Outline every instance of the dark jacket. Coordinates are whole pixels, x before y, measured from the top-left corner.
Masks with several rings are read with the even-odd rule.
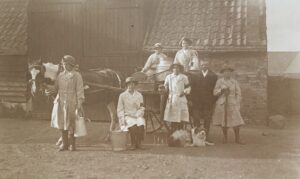
[[[216,98],[213,94],[213,91],[216,84],[216,82],[218,78],[216,74],[212,71],[210,69],[205,77],[204,78],[202,71],[190,75],[191,93],[190,98],[193,104],[196,105],[210,105],[210,106],[214,104],[216,100]]]

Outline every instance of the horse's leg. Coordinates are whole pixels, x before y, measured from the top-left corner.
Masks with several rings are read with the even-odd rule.
[[[110,124],[109,133],[106,135],[105,140],[105,141],[109,141],[110,136],[110,132],[114,130],[115,128],[117,117],[116,105],[115,105],[114,101],[111,101],[107,106],[107,108],[109,112],[111,120]]]
[[[30,118],[32,114],[33,105],[32,98],[31,96],[26,103],[25,110],[25,116],[26,118]]]

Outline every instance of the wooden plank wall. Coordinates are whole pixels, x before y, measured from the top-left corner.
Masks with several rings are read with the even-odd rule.
[[[60,1],[32,0],[30,5],[29,14],[29,51],[30,60],[36,60],[41,58],[47,61],[58,63],[64,54],[71,54],[78,59],[82,59],[82,24],[83,14],[82,16],[83,2],[74,0],[73,1],[63,0]]]
[[[82,69],[101,67],[114,69],[119,71],[126,75],[132,73],[137,66],[142,66],[145,60],[141,55],[142,46],[146,27],[145,17],[143,9],[144,4],[144,0],[57,0],[32,0],[30,5],[29,22],[29,55],[31,60],[35,60],[40,58],[57,63],[58,63],[64,54],[71,54],[77,58]]]
[[[5,56],[0,56],[0,100],[4,102],[26,102],[27,86],[27,57],[25,56],[11,55],[6,56],[4,55]]]

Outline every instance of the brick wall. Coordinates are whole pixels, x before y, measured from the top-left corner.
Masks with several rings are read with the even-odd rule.
[[[236,78],[240,84],[242,92],[242,99],[241,112],[244,119],[249,123],[260,123],[265,121],[267,117],[267,53],[223,53],[221,54],[214,54],[210,55],[212,69],[216,72],[220,71],[221,68],[224,62],[228,63],[235,68],[235,72]]]

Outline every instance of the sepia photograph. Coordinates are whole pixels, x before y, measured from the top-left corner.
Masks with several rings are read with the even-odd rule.
[[[0,0],[0,179],[300,179],[300,0],[75,0]]]

